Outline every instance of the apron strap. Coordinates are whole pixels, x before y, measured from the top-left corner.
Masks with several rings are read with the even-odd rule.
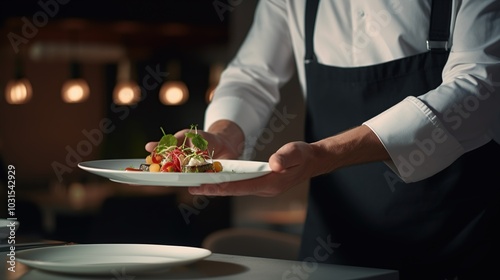
[[[432,1],[429,33],[427,43],[427,49],[431,51],[448,51],[449,49],[450,26],[451,20],[452,0],[436,0]]]
[[[316,57],[314,53],[314,33],[316,18],[319,2],[319,0],[306,0],[305,23],[305,39],[306,49],[304,63],[309,63],[316,60]]]
[[[431,8],[431,14],[429,32],[427,43],[428,50],[435,51],[448,51],[449,47],[450,27],[451,20],[452,0],[433,0]],[[316,60],[316,57],[314,51],[314,32],[318,7],[319,5],[319,0],[306,0],[305,23],[305,48],[306,46],[304,63],[309,63]]]

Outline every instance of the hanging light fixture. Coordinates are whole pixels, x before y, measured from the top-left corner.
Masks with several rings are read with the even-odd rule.
[[[221,74],[224,68],[223,64],[221,63],[215,63],[210,67],[209,78],[209,86],[206,93],[205,97],[206,103],[210,103],[212,99],[215,92],[215,90],[219,82]]]
[[[63,83],[61,91],[62,98],[64,102],[69,103],[80,103],[85,101],[89,98],[90,89],[87,81],[82,78],[81,67],[78,56],[80,48],[78,37],[80,32],[84,27],[84,23],[79,20],[71,20],[66,22],[64,26],[72,43],[68,46],[73,49],[73,51],[69,50],[72,55],[70,62],[70,79]]]
[[[81,73],[80,66],[77,62],[73,61],[70,65],[71,78],[63,83],[61,93],[63,101],[67,103],[79,103],[83,102],[88,99],[90,91],[89,85],[85,79],[81,78]]]
[[[180,80],[180,63],[177,61],[171,61],[167,66],[168,80],[164,82],[159,92],[159,99],[163,104],[172,106],[177,105],[181,105],[188,101],[189,96],[189,92],[187,87],[185,83]]]
[[[7,83],[5,90],[5,98],[7,103],[15,105],[22,104],[29,102],[32,96],[32,87],[30,82],[24,75],[21,62],[19,58],[16,58],[15,67],[15,78]]]
[[[140,95],[141,91],[138,85],[132,78],[132,69],[130,60],[124,59],[118,63],[117,83],[114,89],[113,94],[113,102],[118,105],[132,105],[137,103],[140,99]]]

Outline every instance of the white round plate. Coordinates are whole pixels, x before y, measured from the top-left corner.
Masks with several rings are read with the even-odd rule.
[[[198,186],[202,184],[212,184],[249,179],[265,175],[271,171],[267,162],[232,160],[219,160],[223,167],[223,171],[216,173],[189,173],[167,172],[152,172],[130,171],[125,171],[125,168],[130,167],[139,168],[140,165],[145,163],[144,159],[111,159],[107,160],[97,160],[78,163],[79,168],[106,178],[116,182],[137,185],[174,186],[182,186],[186,187],[193,186]]]
[[[52,272],[75,274],[96,275],[112,275],[121,272],[125,269],[127,273],[152,273],[165,270],[174,266],[178,266],[196,262],[209,256],[212,252],[202,248],[164,245],[142,244],[78,244],[53,247],[36,248],[24,250],[16,253],[16,260],[30,267]]]

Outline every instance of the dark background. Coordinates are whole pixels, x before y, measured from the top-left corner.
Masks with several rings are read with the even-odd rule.
[[[244,225],[286,230],[288,225],[267,221],[266,213],[282,215],[291,209],[292,221],[297,213],[302,217],[306,199],[307,185],[274,199],[250,197],[227,198],[195,197],[188,194],[185,188],[130,186],[114,183],[84,171],[68,163],[68,149],[77,150],[80,144],[88,140],[83,131],[97,131],[101,122],[107,118],[113,123],[113,131],[103,134],[102,141],[93,146],[90,152],[79,156],[79,161],[146,157],[144,143],[161,138],[160,126],[169,134],[194,124],[202,125],[207,104],[206,92],[210,85],[210,70],[214,64],[227,64],[244,38],[253,18],[256,0],[230,1],[222,0],[90,1],[74,0],[61,4],[55,0],[35,1],[4,1],[0,8],[0,132],[1,190],[0,201],[6,201],[6,172],[8,164],[16,167],[16,215],[21,223],[18,235],[85,243],[117,242],[174,244],[200,246],[203,239],[212,232],[225,228]],[[168,72],[167,63],[174,61],[180,62],[179,77],[167,76],[166,80],[176,78],[186,83],[190,94],[187,103],[180,106],[164,106],[158,99],[159,86],[142,91],[143,100],[134,106],[112,106],[112,91],[117,82],[117,56],[79,55],[69,58],[65,48],[81,48],[84,52],[97,47],[110,47],[124,51],[126,56],[133,64],[133,76],[139,84],[149,74],[148,68]],[[299,116],[283,131],[275,134],[272,144],[267,142],[254,160],[267,160],[268,156],[285,142],[302,139],[302,100],[297,81],[293,81],[283,89],[290,97],[281,101],[280,107],[286,106],[287,112]],[[88,81],[91,95],[84,103],[65,104],[60,97],[61,84],[70,77],[70,65],[73,61],[80,65],[82,77]],[[21,105],[8,105],[3,96],[6,83],[15,77],[16,64],[20,65],[23,73],[33,84],[33,96],[29,103]],[[11,43],[12,34],[23,36],[26,20],[33,24],[42,21],[48,19],[42,26],[37,26],[36,34],[18,45],[19,53]],[[43,46],[58,46],[60,54],[37,52]],[[58,176],[53,167],[54,162],[64,165],[71,170]],[[40,4],[59,4],[52,17]],[[0,217],[7,217],[6,209],[1,202]],[[297,224],[291,222],[294,230]]]
[[[100,120],[110,119],[115,127],[89,155],[81,155],[81,160],[116,158],[139,158],[145,156],[144,143],[161,138],[160,126],[170,134],[194,124],[202,125],[204,111],[207,105],[205,94],[209,84],[209,71],[212,63],[221,62],[220,55],[227,48],[229,13],[221,20],[211,1],[69,1],[5,1],[0,9],[1,41],[4,53],[1,85],[4,89],[7,80],[12,78],[16,61],[20,61],[25,74],[33,83],[33,98],[27,105],[9,106],[2,97],[0,109],[3,118],[0,148],[4,176],[7,164],[16,166],[17,216],[21,223],[18,234],[83,243],[107,242],[158,243],[199,246],[206,235],[216,230],[230,226],[230,199],[212,199],[204,209],[196,209],[184,190],[155,190],[150,193],[133,190],[129,194],[122,187],[73,167],[58,180],[51,165],[55,161],[66,165],[67,147],[77,149],[79,143],[86,140],[81,131],[98,129]],[[159,86],[152,89],[142,88],[143,101],[134,106],[112,106],[112,93],[117,78],[117,61],[101,61],[78,57],[74,59],[82,68],[82,76],[88,80],[91,88],[91,98],[82,104],[65,104],[60,101],[58,88],[68,74],[69,61],[52,57],[33,59],[31,54],[33,45],[46,43],[58,44],[119,46],[126,50],[127,56],[133,63],[134,75],[139,84],[148,73],[148,68],[167,72],[167,63],[173,59],[181,64],[181,72],[178,78],[185,82],[191,94],[187,103],[181,106],[164,106],[157,98]],[[105,188],[108,195],[99,195],[100,206],[81,205],[75,208],[71,201],[75,184],[82,184],[86,196],[103,193]],[[20,52],[15,53],[10,37],[14,33],[29,41],[18,45]],[[26,19],[37,28],[35,36],[26,36]],[[194,210],[187,221],[180,210],[181,206]],[[97,189],[88,185],[98,185]]]

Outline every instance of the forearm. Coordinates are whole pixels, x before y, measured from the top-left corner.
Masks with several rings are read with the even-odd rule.
[[[317,161],[314,165],[318,167],[318,172],[314,176],[331,172],[337,169],[353,165],[371,162],[390,160],[390,156],[374,132],[368,126],[362,125],[336,135],[310,144],[313,149],[314,157]]]

